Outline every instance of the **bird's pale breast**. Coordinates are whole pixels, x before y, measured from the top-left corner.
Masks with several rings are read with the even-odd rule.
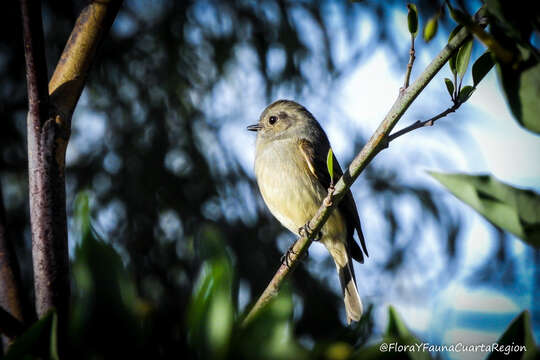
[[[258,151],[255,166],[255,171],[259,187],[264,200],[273,215],[287,228],[294,233],[298,233],[298,229],[313,217],[320,206],[327,193],[318,180],[310,171],[305,160],[301,154],[296,140],[292,139],[278,140]],[[334,211],[323,228],[323,237],[341,241],[347,236],[344,222],[339,212]]]

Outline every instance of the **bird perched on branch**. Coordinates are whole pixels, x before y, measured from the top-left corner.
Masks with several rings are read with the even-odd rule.
[[[328,139],[323,129],[311,113],[303,106],[293,101],[280,100],[271,104],[263,111],[257,124],[248,126],[248,130],[257,132],[255,164],[255,172],[259,188],[266,204],[273,215],[279,220],[281,224],[294,233],[301,233],[303,229],[309,231],[308,222],[315,214],[326,197],[332,181],[327,165],[327,158],[330,148]],[[321,231],[320,240],[328,250],[336,265],[343,293],[348,323],[359,320],[362,314],[362,303],[357,290],[352,258],[363,264],[364,254],[368,256],[358,214],[352,194],[349,190],[338,206],[331,214]],[[342,173],[338,162],[332,154],[334,176],[339,179]],[[353,236],[356,229],[362,249],[358,246]]]

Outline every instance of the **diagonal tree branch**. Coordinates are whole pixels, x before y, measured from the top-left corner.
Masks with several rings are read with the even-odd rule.
[[[464,27],[457,33],[432,61],[414,83],[404,90],[400,94],[390,110],[372,136],[360,152],[353,160],[348,168],[336,184],[334,192],[329,194],[315,215],[308,223],[311,233],[298,239],[291,249],[288,264],[281,265],[268,285],[244,319],[243,324],[247,324],[253,319],[263,306],[276,296],[282,283],[311,244],[315,235],[319,233],[330,214],[337,206],[355,180],[375,156],[379,152],[383,149],[387,138],[393,128],[411,104],[458,48],[469,38],[470,32]]]
[[[69,121],[84,87],[90,68],[96,57],[96,53],[108,32],[124,0],[93,0],[82,10],[78,18],[49,83],[49,91],[51,95],[51,100],[57,112],[63,117],[62,121]]]

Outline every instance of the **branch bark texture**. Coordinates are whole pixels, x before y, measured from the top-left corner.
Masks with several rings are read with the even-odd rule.
[[[467,29],[463,28],[457,33],[426,68],[416,81],[403,91],[399,96],[375,132],[360,152],[353,160],[349,167],[335,185],[335,191],[327,197],[315,215],[308,223],[311,233],[298,239],[292,247],[288,264],[281,265],[268,285],[243,321],[244,325],[250,322],[262,308],[267,303],[276,296],[283,281],[302,256],[329,217],[331,213],[337,206],[353,183],[378,152],[385,148],[386,140],[391,131],[410,105],[461,45],[466,41],[470,34]]]
[[[30,210],[36,305],[36,310],[39,316],[54,306],[59,313],[59,317],[66,314],[69,301],[69,261],[68,257],[65,200],[65,183],[63,173],[55,159],[54,155],[57,150],[55,139],[57,135],[54,120],[49,114],[49,96],[47,86],[47,66],[46,66],[40,1],[21,0],[21,10],[23,22],[23,33],[26,64],[28,99],[27,133],[29,172]]]

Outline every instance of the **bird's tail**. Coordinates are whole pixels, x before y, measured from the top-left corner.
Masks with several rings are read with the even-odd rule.
[[[339,243],[339,245],[334,243],[331,250],[330,248],[329,250],[335,262],[341,284],[344,300],[348,325],[352,321],[359,321],[363,312],[363,308],[361,300],[357,290],[355,277],[352,259],[344,243]]]

